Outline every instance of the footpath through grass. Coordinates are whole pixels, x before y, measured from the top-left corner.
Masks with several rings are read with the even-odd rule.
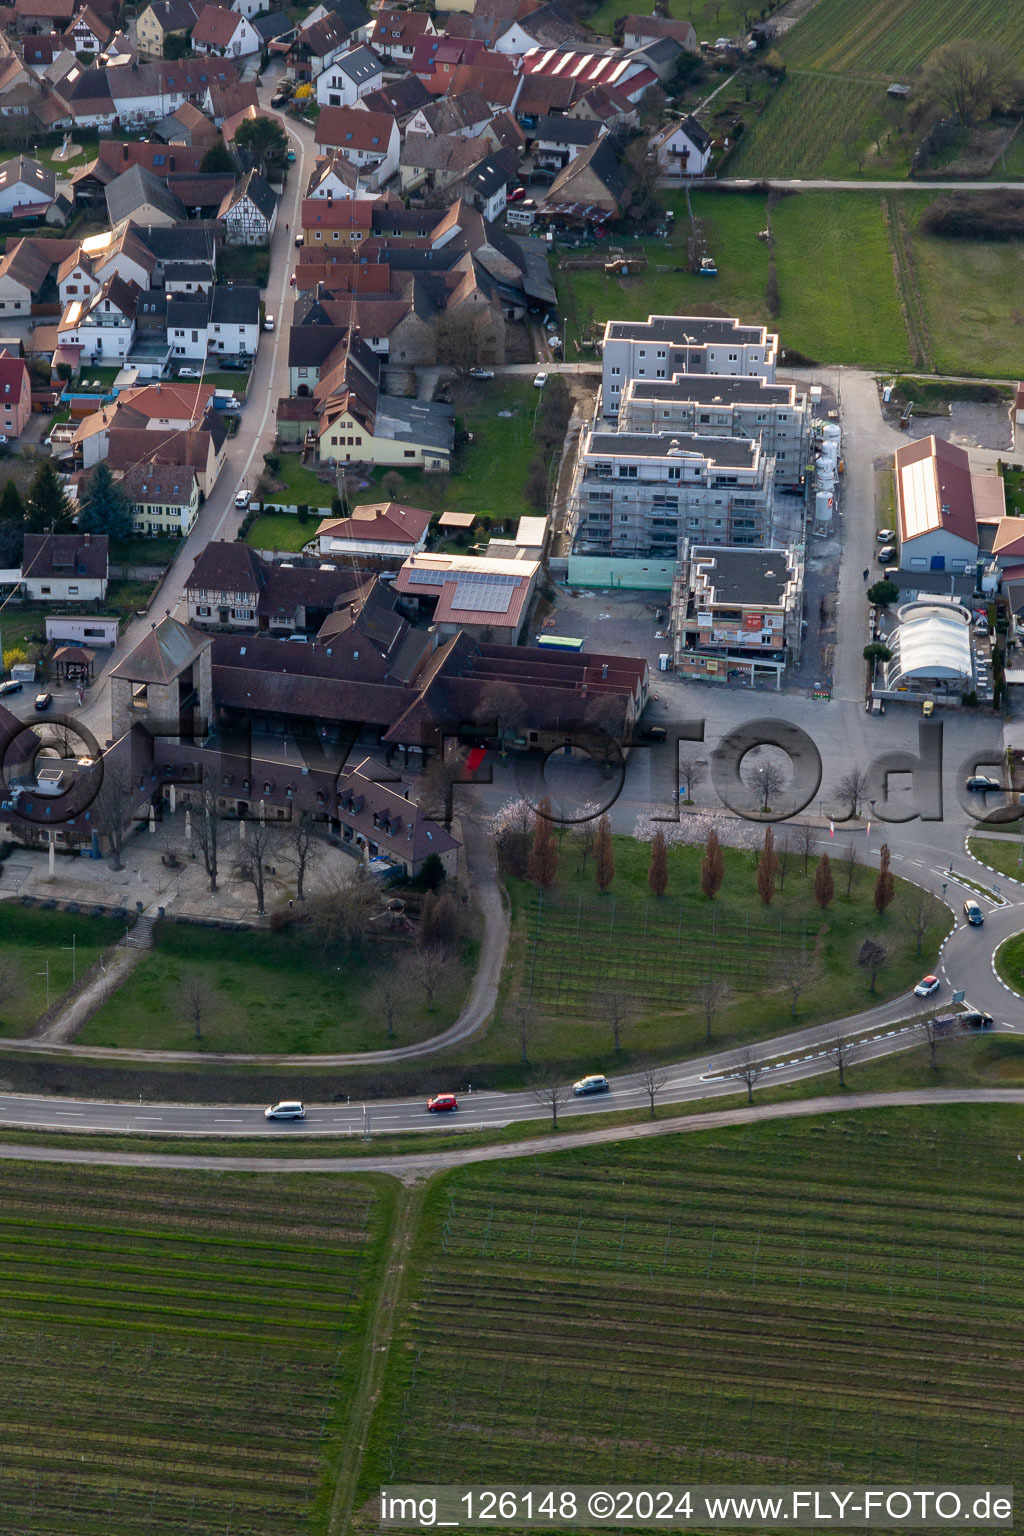
[[[9,901],[0,903],[0,963],[4,968],[3,994],[0,998],[0,1033],[12,1036],[26,1036],[47,1006],[47,990],[51,1006],[71,987],[73,974],[81,979],[105,949],[124,935],[124,926],[115,919],[25,908]]]
[[[395,1191],[384,1181],[277,1175],[273,1178],[5,1163],[0,1168],[4,1244],[2,1408],[10,1453],[0,1469],[5,1531],[47,1536],[180,1536],[273,1536],[324,1531],[336,1462],[361,1364],[361,1338],[382,1264]]]
[[[432,1184],[424,1207],[379,1409],[370,1430],[355,1528],[374,1529],[373,1497],[381,1483],[704,1483],[833,1481],[937,1486],[954,1482],[1009,1483],[1024,1459],[1024,1384],[1019,1363],[1020,1115],[1015,1108],[960,1106],[870,1112],[705,1133],[462,1169]]]
[[[335,957],[300,931],[286,930],[280,933],[223,931],[166,922],[157,925],[154,946],[75,1038],[79,1043],[104,1046],[239,1053],[310,1053],[355,1051],[386,1048],[385,1025],[372,998],[372,986],[380,972],[403,961],[408,945],[381,940],[360,957]],[[433,1011],[428,1010],[424,994],[410,985],[397,1013],[394,1046],[408,1044],[438,1033],[454,1020],[465,994],[472,955],[467,947],[465,963],[454,956],[436,991]],[[182,987],[191,978],[199,978],[207,990],[200,1040],[195,1040],[194,1025],[184,1013]]]

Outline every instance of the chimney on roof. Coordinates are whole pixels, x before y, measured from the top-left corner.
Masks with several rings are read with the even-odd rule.
[[[86,532],[84,535],[84,541],[85,545],[89,545],[91,537],[90,533]]]
[[[122,145],[122,154],[123,162],[127,162],[129,158],[129,152],[127,144]]]

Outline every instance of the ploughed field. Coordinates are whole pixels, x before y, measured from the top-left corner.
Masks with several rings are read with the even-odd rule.
[[[343,1425],[359,1348],[359,1327],[388,1211],[370,1183],[319,1179],[63,1168],[0,1163],[0,1228],[3,1238],[0,1329],[0,1499],[6,1536],[180,1536],[277,1536],[317,1529],[331,1446]]]
[[[1019,1348],[1022,1308],[1019,1265],[1022,1225],[1019,1110],[973,1107],[878,1111],[725,1130],[462,1169],[437,1182],[428,1195],[362,1482],[364,1528],[370,1528],[369,1497],[379,1483],[638,1483],[873,1483],[1009,1482],[1024,1460],[1024,1367]]]

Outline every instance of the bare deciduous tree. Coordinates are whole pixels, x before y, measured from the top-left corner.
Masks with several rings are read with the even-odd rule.
[[[784,885],[789,863],[793,850],[793,844],[789,828],[787,827],[784,832],[776,850],[777,871],[780,894],[784,892]]]
[[[850,817],[857,819],[860,815],[860,808],[868,786],[868,774],[859,768],[852,768],[840,779],[836,787],[836,793],[841,802],[847,807]]]
[[[0,1014],[5,1022],[9,1021],[9,1011],[21,1001],[24,994],[24,988],[20,968],[11,956],[0,956]]]
[[[919,1021],[917,1028],[929,1049],[929,1065],[935,1071],[938,1067],[937,1052],[939,1044],[949,1036],[949,1028],[933,1016],[926,1016]]]
[[[767,759],[748,770],[744,777],[748,787],[756,792],[760,800],[762,814],[767,813],[771,806],[772,797],[778,794],[785,784],[786,776],[782,765],[771,759]]]
[[[302,811],[294,814],[282,833],[285,852],[283,856],[296,875],[296,899],[301,902],[305,901],[304,883],[306,875],[321,862],[326,851],[321,825],[309,811]]]
[[[427,816],[443,824],[445,830],[450,830],[454,814],[455,785],[467,782],[464,757],[453,744],[448,747],[445,756],[436,755],[431,759],[423,778],[420,799],[421,808]]]
[[[612,991],[608,993],[600,993],[595,998],[595,1007],[603,1013],[612,1031],[614,1048],[618,1052],[621,1048],[621,1034],[635,1021],[637,1009],[634,1001],[630,996]]]
[[[370,921],[381,905],[379,894],[361,863],[351,878],[337,883],[312,902],[312,930],[324,953],[346,954],[359,951],[366,940]]]
[[[789,955],[780,972],[780,979],[789,991],[791,999],[791,1019],[795,1019],[800,996],[821,977],[821,962],[813,950]]]
[[[211,1016],[216,1006],[216,997],[204,979],[195,972],[188,972],[179,988],[178,993],[183,1014],[186,1020],[193,1026],[195,1040],[202,1038],[202,1026]]]
[[[888,951],[886,946],[868,937],[863,942],[859,950],[857,958],[858,966],[870,973],[870,992],[876,992],[876,980],[878,971],[884,964],[888,957]]]
[[[410,954],[408,961],[410,974],[423,991],[426,999],[428,1012],[433,1012],[435,993],[448,965],[448,956],[442,948],[435,946],[425,946],[417,949]]]
[[[705,1040],[711,1041],[714,1024],[731,1000],[732,992],[729,984],[720,978],[709,977],[697,985],[694,995],[704,1019],[706,1028]]]
[[[655,1118],[655,1103],[657,1095],[668,1083],[671,1077],[671,1067],[662,1065],[650,1064],[642,1069],[639,1075],[640,1083],[649,1098],[651,1120]]]
[[[679,765],[680,783],[685,786],[686,791],[684,799],[693,800],[695,791],[706,777],[706,761],[693,755],[687,755],[682,758]]]
[[[395,1018],[407,995],[407,976],[401,967],[388,966],[378,974],[370,989],[369,998],[372,1009],[383,1017],[386,1027],[386,1035],[389,1040],[396,1038]]]
[[[938,47],[930,54],[923,65],[918,94],[921,100],[933,102],[965,126],[971,125],[1011,99],[1019,84],[1012,54],[994,42],[975,42],[967,40],[953,40]]]
[[[916,940],[916,956],[921,956],[924,937],[935,915],[934,899],[925,891],[918,887],[913,887],[905,893],[899,904],[899,917]]]
[[[754,1046],[747,1045],[740,1050],[731,1066],[731,1074],[741,1079],[747,1088],[748,1104],[753,1104],[753,1091],[765,1069],[765,1063],[757,1058]]]
[[[525,716],[525,703],[519,690],[513,684],[497,680],[493,685],[489,686],[481,700],[475,714],[476,723],[486,726],[493,725],[503,755],[518,726],[522,724]]]
[[[571,1090],[565,1083],[549,1082],[538,1086],[531,1090],[531,1096],[534,1102],[551,1114],[553,1131],[558,1129],[558,1113],[571,1099]]]
[[[217,809],[215,793],[207,789],[200,792],[190,805],[190,819],[191,831],[196,840],[202,855],[211,893],[216,893],[218,874],[218,852],[222,825]]]
[[[846,889],[845,894],[848,900],[851,894],[853,881],[859,862],[859,857],[856,843],[851,839],[846,845],[842,858],[846,879]]]
[[[864,1038],[837,1033],[824,1043],[825,1054],[831,1059],[838,1071],[840,1088],[845,1088],[845,1072],[863,1053],[867,1042]]]
[[[265,917],[265,891],[269,870],[270,855],[275,854],[280,845],[278,829],[270,824],[254,820],[239,824],[244,830],[244,837],[240,840],[236,861],[233,868],[233,878],[253,887],[256,898],[258,917]]]
[[[803,864],[803,875],[807,875],[810,858],[814,850],[818,835],[818,831],[809,823],[802,823],[797,826],[795,833],[795,842],[797,851],[802,858]]]
[[[122,856],[125,838],[130,824],[130,808],[134,784],[127,762],[105,755],[102,762],[103,776],[100,789],[90,809],[107,841],[113,870],[120,871],[123,867]]]
[[[523,1065],[528,1063],[528,1051],[530,1042],[534,1037],[537,1024],[537,1017],[535,1009],[528,1003],[520,1001],[515,1010],[513,1016],[513,1023],[519,1044]]]

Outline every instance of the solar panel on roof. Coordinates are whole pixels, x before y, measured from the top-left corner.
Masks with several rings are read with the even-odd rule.
[[[451,602],[452,609],[472,610],[497,613],[507,613],[514,594],[506,588],[488,588],[473,582],[457,582]]]
[[[431,568],[414,567],[407,572],[408,579],[412,584],[433,585],[441,585],[449,574],[447,570]]]

